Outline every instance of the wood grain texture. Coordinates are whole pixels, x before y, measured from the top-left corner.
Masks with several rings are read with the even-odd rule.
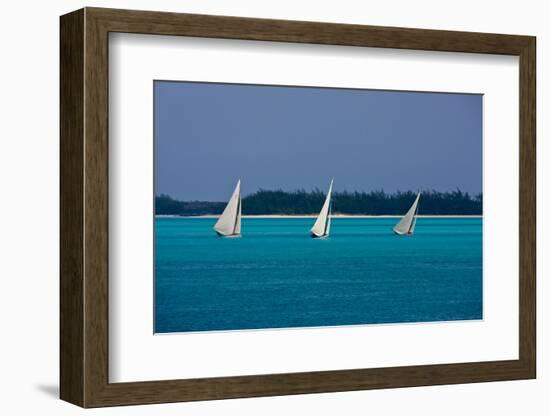
[[[519,208],[520,216],[520,222],[519,226],[520,238],[519,278],[520,282],[519,298],[520,312],[519,327],[520,341],[520,358],[529,369],[532,377],[536,378],[536,41],[534,37],[523,50],[520,55],[520,102],[519,106],[520,122],[520,141],[519,145],[520,159],[520,204]]]
[[[84,154],[85,163],[84,180],[85,191],[84,204],[85,215],[84,220],[85,246],[84,269],[85,276],[84,285],[86,297],[84,307],[85,315],[84,330],[86,335],[85,346],[85,407],[96,401],[108,379],[108,163],[108,33],[99,26],[100,22],[85,11],[85,42],[86,48],[84,54],[86,65],[84,69],[85,89],[84,97],[85,103]]]
[[[89,407],[313,393],[534,378],[536,373],[535,295],[535,249],[536,242],[535,203],[535,38],[526,36],[457,32],[213,16],[89,8],[61,17],[61,28],[61,398],[84,407]],[[520,314],[519,360],[350,370],[126,383],[108,383],[108,62],[108,32],[115,32],[357,46],[516,55],[520,57],[520,268],[519,272]]]
[[[82,406],[84,402],[83,379],[85,372],[83,356],[84,344],[84,322],[83,307],[84,301],[83,278],[84,233],[83,224],[83,198],[84,194],[83,179],[84,161],[83,154],[84,122],[83,105],[84,81],[83,77],[84,61],[84,12],[80,10],[63,18],[60,23],[60,161],[60,397],[65,400]]]
[[[530,37],[494,34],[386,27],[358,25],[249,18],[142,11],[135,11],[93,8],[86,8],[87,13],[93,14],[93,18],[101,23],[104,29],[113,32],[136,33],[234,39],[246,39],[253,40],[375,47],[497,54],[519,54],[529,41]]]

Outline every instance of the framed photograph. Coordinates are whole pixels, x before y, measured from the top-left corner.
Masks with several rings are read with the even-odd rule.
[[[535,290],[535,156],[535,37],[90,8],[61,16],[61,381],[60,398],[83,407],[92,407],[526,379],[536,377]]]

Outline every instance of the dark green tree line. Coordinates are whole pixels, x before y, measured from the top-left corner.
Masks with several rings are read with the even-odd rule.
[[[242,213],[252,215],[305,215],[318,213],[323,203],[326,194],[318,189],[312,191],[298,190],[290,192],[279,190],[274,191],[266,190],[260,190],[243,198],[242,203]],[[391,194],[382,191],[360,192],[351,192],[346,191],[333,193],[332,210],[334,214],[367,215],[401,215],[406,212],[416,197],[416,193],[411,191],[403,192],[399,191]],[[430,215],[482,215],[482,194],[473,196],[458,189],[450,192],[423,191],[419,206],[419,214]],[[189,201],[178,201],[167,195],[156,196],[155,205],[155,211],[157,215],[197,215],[220,214],[225,206],[225,202]]]

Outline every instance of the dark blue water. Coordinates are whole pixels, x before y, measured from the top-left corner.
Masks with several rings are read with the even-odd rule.
[[[391,323],[482,319],[482,218],[418,218],[415,234],[411,237],[396,236],[391,231],[397,219],[369,218],[337,218],[332,220],[331,237],[325,240],[310,239],[308,231],[314,220],[293,218],[242,219],[242,238],[218,238],[212,229],[216,219],[196,218],[156,218],[155,299],[155,333],[174,332]]]

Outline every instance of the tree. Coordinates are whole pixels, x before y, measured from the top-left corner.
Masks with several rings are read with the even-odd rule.
[[[279,190],[261,190],[242,198],[242,214],[255,215],[312,215],[318,213],[323,203],[326,194],[319,189],[315,189],[309,192],[302,189],[290,192]],[[346,191],[333,193],[332,210],[334,214],[363,215],[403,215],[408,209],[416,197],[416,192],[410,191],[398,191],[392,194],[387,194],[382,189],[369,192],[352,192]],[[419,214],[430,215],[482,215],[482,197],[481,193],[472,198],[468,193],[457,189],[451,192],[423,191],[419,207]],[[155,197],[155,211],[157,215],[216,215],[221,213],[225,206],[225,202],[192,201],[178,201],[165,194]]]

